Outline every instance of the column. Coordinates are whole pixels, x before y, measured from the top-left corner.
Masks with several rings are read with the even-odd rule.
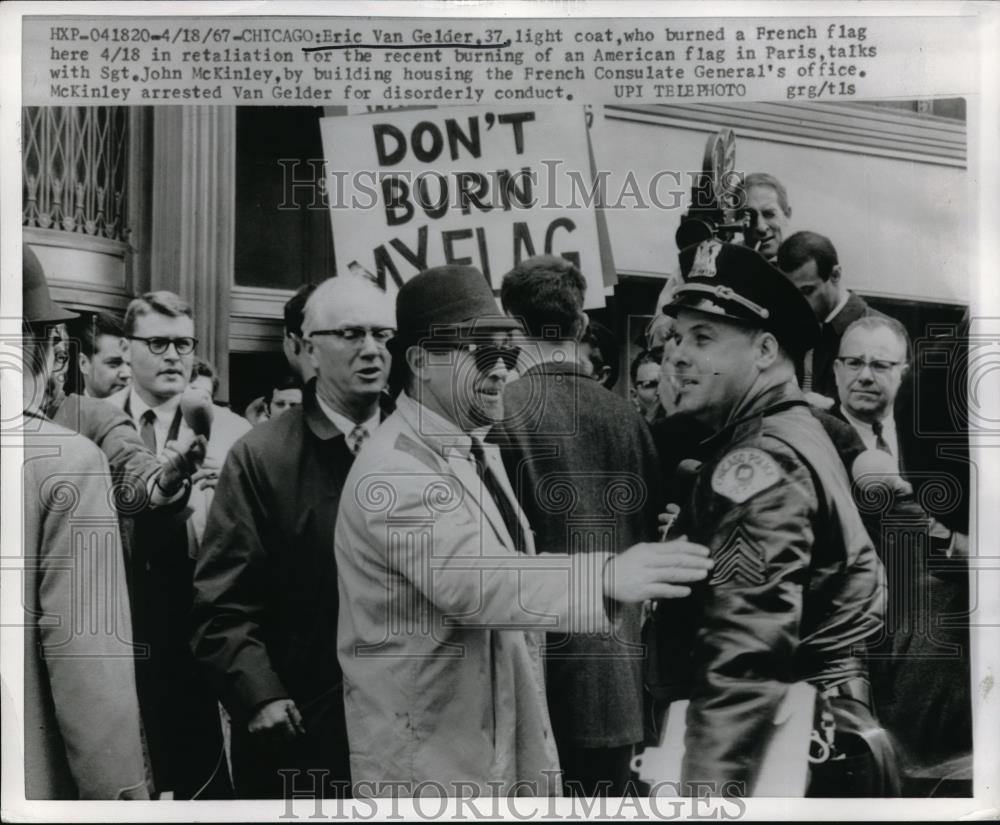
[[[165,289],[178,293],[194,306],[195,333],[199,340],[198,354],[216,367],[220,381],[220,398],[228,399],[229,318],[234,264],[235,164],[236,111],[234,106],[159,106],[154,113],[153,142],[153,201],[152,210],[150,284],[152,290]]]

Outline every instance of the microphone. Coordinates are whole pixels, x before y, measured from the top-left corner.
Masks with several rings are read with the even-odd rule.
[[[688,458],[680,461],[675,472],[675,485],[680,489],[687,491],[692,489],[695,479],[702,466],[702,462],[692,458]]]
[[[911,485],[900,476],[895,460],[890,454],[878,449],[869,449],[860,453],[854,461],[851,471],[852,479],[862,494],[877,487],[881,487],[896,495],[909,496],[913,491]]]
[[[205,391],[188,387],[184,391],[181,397],[180,407],[184,420],[196,435],[203,435],[206,439],[210,438],[210,434],[214,415],[214,410],[210,395]]]

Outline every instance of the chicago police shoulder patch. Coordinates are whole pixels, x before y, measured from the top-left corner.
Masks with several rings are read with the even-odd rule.
[[[737,503],[742,503],[751,497],[777,484],[782,478],[782,470],[776,461],[765,451],[755,447],[747,447],[733,450],[724,456],[715,469],[712,476],[712,489],[717,493]]]

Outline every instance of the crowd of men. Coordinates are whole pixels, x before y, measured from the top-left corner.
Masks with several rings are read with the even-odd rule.
[[[932,512],[914,490],[916,466],[896,400],[913,358],[907,330],[844,288],[836,249],[818,232],[786,233],[791,210],[778,180],[756,174],[745,189],[761,220],[757,249],[709,240],[680,252],[681,277],[662,294],[644,351],[630,363],[630,399],[608,390],[617,379],[620,342],[583,312],[586,282],[573,262],[550,256],[532,256],[504,276],[498,303],[482,273],[469,266],[435,266],[410,279],[393,299],[363,277],[340,276],[303,288],[286,305],[284,347],[291,374],[240,416],[212,401],[218,385],[212,366],[198,360],[192,306],[172,292],[152,292],[132,300],[121,324],[104,315],[82,318],[52,302],[38,257],[24,247],[25,433],[26,678],[25,767],[28,798],[271,798],[316,796],[630,794],[650,791],[633,773],[633,756],[678,735],[685,751],[675,793],[753,795],[792,685],[810,686],[806,783],[788,793],[816,796],[927,794],[969,774],[971,735],[967,633],[935,623],[964,609],[968,525],[955,505]],[[75,615],[82,599],[109,613],[102,631],[43,618]],[[681,733],[665,726],[672,702],[689,701]],[[82,576],[63,575],[75,552]],[[899,541],[903,529],[923,542]]]

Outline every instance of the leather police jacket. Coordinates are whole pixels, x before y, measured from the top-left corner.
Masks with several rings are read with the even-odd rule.
[[[696,478],[689,507],[689,539],[709,546],[715,563],[708,582],[696,597],[691,654],[691,702],[688,710],[684,780],[712,782],[718,794],[728,792],[719,786],[741,782],[744,793],[751,793],[757,765],[773,726],[774,715],[790,683],[806,680],[823,690],[867,674],[861,656],[863,642],[882,630],[885,588],[883,570],[853,502],[846,470],[826,432],[810,411],[798,388],[790,382],[759,391],[743,401],[726,426],[704,444],[706,459]]]

